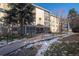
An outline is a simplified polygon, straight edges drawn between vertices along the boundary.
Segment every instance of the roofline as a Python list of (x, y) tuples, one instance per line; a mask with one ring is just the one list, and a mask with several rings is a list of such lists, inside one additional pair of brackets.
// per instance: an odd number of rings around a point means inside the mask
[(31, 4), (34, 6), (41, 9), (50, 13), (50, 11), (42, 7), (35, 4)]
[(32, 4), (32, 5), (45, 11), (49, 12), (51, 16), (53, 16), (57, 18), (59, 18), (59, 17), (52, 14), (53, 13), (48, 10), (44, 8), (33, 3)]

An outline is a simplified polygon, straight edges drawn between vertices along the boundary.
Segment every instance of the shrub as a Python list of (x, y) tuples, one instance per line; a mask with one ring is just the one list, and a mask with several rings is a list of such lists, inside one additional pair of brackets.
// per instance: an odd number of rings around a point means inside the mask
[(73, 28), (72, 29), (73, 32), (79, 32), (79, 25), (78, 25)]
[(44, 55), (47, 56), (78, 56), (79, 54), (79, 42), (66, 43), (63, 42), (63, 43), (52, 44), (49, 48), (45, 53)]

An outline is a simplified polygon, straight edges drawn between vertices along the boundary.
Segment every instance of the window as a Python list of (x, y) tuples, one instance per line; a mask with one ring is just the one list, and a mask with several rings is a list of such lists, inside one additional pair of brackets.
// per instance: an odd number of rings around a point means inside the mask
[(59, 23), (57, 22), (56, 22), (57, 24)]
[(41, 20), (41, 18), (38, 19)]
[(55, 27), (55, 25), (51, 25), (54, 27)]
[(54, 24), (54, 21), (53, 22)]
[(57, 24), (56, 27), (58, 27)]
[(52, 30), (55, 31), (55, 29)]

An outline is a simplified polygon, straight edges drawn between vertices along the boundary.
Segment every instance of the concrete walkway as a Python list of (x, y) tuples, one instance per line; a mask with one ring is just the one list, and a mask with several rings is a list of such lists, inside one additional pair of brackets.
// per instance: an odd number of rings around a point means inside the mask
[[(30, 44), (32, 44), (38, 42), (49, 40), (51, 40), (51, 39), (53, 40), (49, 42), (52, 44), (51, 42), (54, 42), (53, 38), (54, 39), (58, 37), (59, 36), (53, 36), (49, 34), (45, 34), (47, 35), (44, 34), (42, 35), (40, 35), (36, 37), (28, 39), (24, 38), (24, 39), (12, 42), (5, 46), (1, 48), (0, 49), (0, 55), (6, 55), (15, 51), (20, 48), (24, 46), (26, 46)], [(63, 37), (66, 37), (72, 35), (74, 34), (65, 34), (67, 35), (63, 35)], [(41, 52), (45, 49), (40, 49), (36, 55), (40, 55), (39, 51), (40, 52), (41, 50)], [(59, 39), (55, 40), (57, 41)], [(49, 43), (48, 47), (50, 45)], [(47, 49), (46, 47), (45, 51)], [(46, 43), (45, 45), (47, 46)]]
[(47, 35), (49, 36), (44, 35), (46, 36), (42, 35), (40, 35), (40, 36), (28, 39), (24, 38), (23, 40), (19, 40), (15, 42), (11, 43), (10, 43), (7, 45), (1, 48), (0, 49), (0, 55), (5, 55), (10, 53), (26, 45), (37, 42), (49, 39), (52, 39), (54, 37), (52, 36)]

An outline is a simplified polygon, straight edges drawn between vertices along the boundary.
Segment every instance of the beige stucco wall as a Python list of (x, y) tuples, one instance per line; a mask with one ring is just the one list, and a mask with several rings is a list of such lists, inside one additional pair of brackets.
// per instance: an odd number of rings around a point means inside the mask
[(44, 11), (44, 25), (47, 27), (51, 26), (50, 25), (50, 13), (48, 11)]
[[(36, 12), (35, 18), (36, 20), (36, 24), (35, 22), (36, 25), (41, 24), (39, 25), (44, 25), (44, 10), (43, 10), (39, 8), (35, 8)], [(40, 17), (41, 19), (42, 20), (39, 19)]]
[[(35, 10), (36, 11), (35, 14), (36, 12), (35, 17), (35, 22), (36, 26), (37, 24), (44, 25), (45, 27), (45, 22), (48, 20), (45, 20), (45, 10), (44, 10), (40, 8), (36, 7)], [(50, 23), (49, 27), (50, 27), (51, 32), (54, 33), (55, 32), (56, 33), (60, 32), (60, 22), (59, 18), (58, 18), (54, 16), (50, 15), (50, 22), (47, 22), (47, 24)], [(42, 20), (39, 19), (40, 17), (41, 19)]]
[[(51, 15), (50, 18), (50, 22), (47, 20), (45, 20), (45, 17), (48, 17), (44, 15), (49, 13), (45, 13), (45, 10), (44, 10), (40, 8), (36, 7), (34, 13), (35, 11), (35, 24), (33, 25), (38, 25), (38, 24), (42, 25), (46, 25), (45, 22), (47, 22), (47, 27), (49, 22), (50, 24), (50, 28), (51, 32), (59, 32), (60, 30), (59, 18), (55, 18), (57, 17)], [(9, 4), (0, 4), (0, 8), (2, 8), (8, 10), (10, 9), (8, 5)], [(0, 18), (4, 16), (5, 15), (7, 14), (3, 13), (0, 12)], [(40, 17), (41, 19), (42, 20), (39, 19)]]
[[(10, 8), (8, 3), (0, 3), (0, 8), (4, 10), (10, 10), (12, 8)], [(4, 12), (0, 12), (0, 18), (2, 18), (8, 15), (7, 14), (7, 13)], [(0, 25), (2, 23), (4, 23), (0, 21)], [(1, 19), (1, 20), (2, 20), (3, 19)]]
[(8, 3), (0, 3), (0, 8), (7, 10), (10, 10), (11, 9)]
[(50, 18), (50, 29), (52, 33), (55, 32), (59, 32), (60, 31), (59, 28), (59, 18), (55, 18), (57, 17), (51, 15)]

